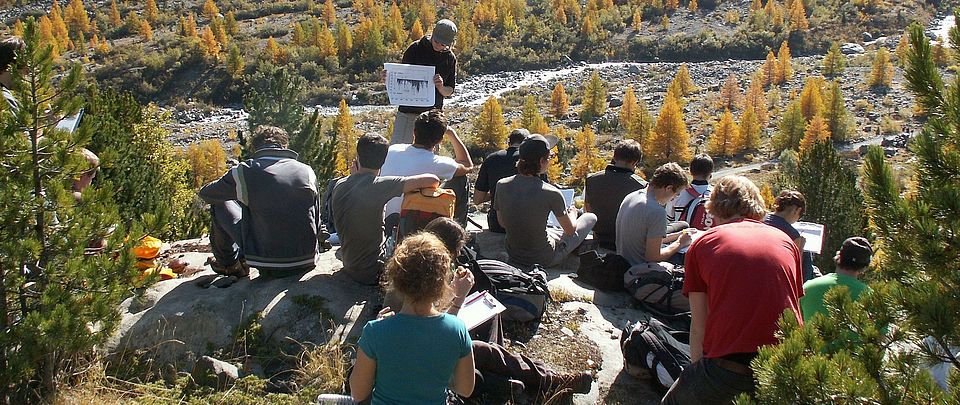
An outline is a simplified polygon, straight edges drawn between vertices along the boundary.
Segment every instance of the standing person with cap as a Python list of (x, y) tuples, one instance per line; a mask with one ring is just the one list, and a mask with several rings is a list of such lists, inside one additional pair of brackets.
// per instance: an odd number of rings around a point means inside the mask
[[(510, 262), (527, 268), (537, 263), (547, 268), (559, 264), (583, 242), (597, 222), (596, 214), (586, 213), (578, 218), (576, 207), (566, 207), (562, 194), (558, 188), (542, 180), (540, 175), (547, 171), (552, 149), (558, 141), (557, 137), (534, 134), (522, 142), (518, 148), (519, 158), (517, 165), (518, 174), (498, 181), (493, 207), (497, 211), (498, 221), (506, 230), (506, 248)], [(562, 228), (562, 232), (547, 228), (547, 218), (552, 211)]]
[(805, 322), (811, 320), (817, 313), (829, 316), (824, 301), (826, 292), (837, 286), (846, 286), (849, 290), (850, 295), (853, 300), (857, 300), (861, 294), (871, 290), (868, 286), (860, 280), (862, 273), (870, 264), (872, 257), (872, 249), (868, 240), (862, 237), (852, 237), (845, 240), (835, 256), (836, 272), (821, 276), (803, 284), (804, 295), (800, 300), (801, 311)]
[[(521, 128), (513, 130), (508, 137), (508, 145), (506, 149), (491, 153), (484, 159), (479, 171), (475, 184), (475, 191), (473, 195), (473, 204), (480, 204), (487, 201), (492, 201), (496, 192), (497, 184), (500, 180), (517, 174), (517, 162), (520, 157), (518, 149), (520, 145), (530, 134), (528, 130)], [(487, 217), (488, 230), (501, 234), (506, 232), (497, 219), (497, 211), (491, 207), (488, 212)]]
[(456, 82), (457, 66), (457, 60), (452, 50), (458, 31), (456, 25), (448, 19), (442, 19), (437, 22), (431, 34), (423, 37), (410, 45), (403, 54), (401, 63), (417, 65), (432, 66), (436, 68), (433, 80), (435, 88), (435, 104), (429, 107), (399, 106), (395, 121), (390, 144), (408, 144), (413, 143), (413, 134), (414, 124), (418, 116), (422, 113), (430, 110), (443, 108), (444, 98), (452, 96)]

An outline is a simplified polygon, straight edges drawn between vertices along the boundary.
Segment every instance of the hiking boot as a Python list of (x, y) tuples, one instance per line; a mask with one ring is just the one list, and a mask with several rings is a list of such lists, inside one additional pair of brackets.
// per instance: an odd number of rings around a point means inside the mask
[(205, 264), (209, 265), (214, 272), (226, 276), (234, 276), (240, 278), (249, 277), (249, 267), (244, 259), (242, 258), (229, 265), (225, 266), (221, 265), (215, 258), (209, 257)]
[(573, 393), (582, 394), (590, 393), (592, 387), (593, 379), (594, 378), (591, 372), (579, 372), (581, 373), (559, 374), (555, 375), (552, 379), (551, 389), (559, 391), (564, 390), (569, 390)]

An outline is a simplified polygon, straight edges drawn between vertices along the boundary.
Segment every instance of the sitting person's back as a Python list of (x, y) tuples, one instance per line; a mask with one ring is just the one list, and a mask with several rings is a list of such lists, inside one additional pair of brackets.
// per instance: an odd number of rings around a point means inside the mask
[(255, 132), (252, 142), (256, 151), (251, 159), (242, 162), (219, 179), (203, 187), (198, 195), (211, 205), (213, 218), (210, 239), (216, 263), (212, 263), (215, 270), (220, 269), (232, 274), (245, 275), (243, 268), (247, 265), (259, 268), (264, 275), (283, 275), (288, 272), (313, 268), (318, 250), (319, 202), (315, 175), (311, 167), (298, 161), (296, 152), (287, 149), (288, 136), (281, 128), (260, 126)]
[(602, 247), (612, 250), (616, 250), (616, 221), (620, 206), (625, 196), (635, 191), (646, 187), (646, 182), (633, 172), (641, 157), (640, 146), (635, 140), (624, 140), (619, 142), (615, 148), (613, 157), (611, 162), (604, 171), (591, 174), (586, 179), (584, 194), (584, 211), (593, 213), (597, 215), (597, 223), (593, 230), (594, 234), (594, 240)]
[[(424, 174), (432, 174), (443, 180), (448, 180), (466, 175), (472, 168), (472, 162), (462, 141), (453, 129), (447, 126), (446, 120), (441, 111), (434, 110), (422, 114), (417, 118), (414, 128), (414, 144), (396, 144), (389, 147), (386, 159), (381, 169), (380, 176), (412, 176)], [(455, 159), (437, 155), (433, 152), (445, 137), (449, 140), (454, 149)], [(390, 200), (387, 204), (384, 211), (384, 217), (389, 218), (394, 214), (399, 214), (402, 203), (402, 197), (397, 197)], [(394, 221), (388, 218), (388, 227), (392, 227)]]
[(693, 218), (697, 209), (694, 203), (698, 198), (705, 203), (713, 187), (709, 184), (714, 167), (714, 163), (711, 157), (705, 154), (696, 155), (691, 161), (689, 169), (692, 179), (689, 186), (666, 204), (665, 208), (668, 222), (672, 223), (681, 221), (686, 222), (689, 226), (702, 230), (709, 229), (713, 223), (712, 217), (703, 207), (699, 208), (704, 214), (702, 218)]
[(338, 228), (341, 243), (340, 252), (344, 272), (358, 282), (370, 285), (376, 284), (383, 269), (385, 259), (383, 209), (388, 200), (402, 195), (403, 192), (425, 187), (436, 187), (439, 183), (437, 177), (432, 175), (423, 175), (407, 177), (391, 176), (378, 176), (379, 170), (383, 164), (387, 154), (388, 142), (380, 135), (364, 135), (357, 142), (357, 158), (351, 169), (351, 175), (337, 182), (331, 198), (334, 222)]
[[(538, 176), (547, 170), (550, 150), (556, 143), (557, 138), (534, 135), (525, 140), (519, 147), (520, 159), (517, 166), (519, 174), (501, 180), (498, 184), (493, 206), (497, 211), (499, 222), (506, 230), (506, 246), (510, 261), (524, 267), (538, 264), (548, 267), (558, 264), (582, 243), (596, 222), (596, 216), (588, 212), (577, 219), (575, 210), (567, 210), (561, 192), (554, 186), (545, 182)], [(554, 214), (563, 229), (562, 235), (557, 232), (548, 231), (546, 223), (550, 213)]]
[[(662, 205), (674, 197), (688, 185), (687, 177), (680, 166), (675, 163), (668, 163), (657, 168), (650, 180), (649, 186), (645, 189), (632, 192), (623, 199), (616, 220), (616, 240), (617, 254), (623, 257), (632, 265), (648, 262), (667, 261), (683, 247), (689, 244), (690, 236), (682, 232), (675, 232), (668, 229), (666, 213)], [(665, 243), (671, 243), (665, 247), (661, 247)]]
[(401, 310), (394, 316), (369, 322), (364, 328), (358, 346), (357, 361), (350, 377), (351, 394), (355, 401), (367, 400), (372, 393), (372, 404), (445, 404), (447, 388), (462, 396), (470, 396), (474, 387), (474, 364), (469, 334), (463, 322), (455, 316), (439, 312), (434, 303), (444, 304), (449, 301), (451, 259), (446, 247), (433, 234), (423, 233), (405, 237), (385, 270), (389, 286), (403, 297), (404, 303)]
[(829, 316), (824, 299), (827, 292), (835, 287), (846, 286), (852, 299), (856, 300), (865, 292), (870, 291), (869, 287), (860, 280), (861, 273), (870, 264), (872, 257), (872, 249), (869, 241), (862, 237), (852, 237), (845, 240), (834, 258), (836, 265), (836, 272), (818, 277), (803, 284), (804, 296), (799, 299), (804, 321), (809, 321), (817, 314)]
[[(519, 128), (512, 130), (508, 137), (508, 145), (506, 149), (491, 153), (484, 159), (477, 176), (473, 198), (473, 204), (479, 204), (491, 200), (495, 197), (497, 183), (503, 179), (517, 174), (516, 164), (519, 159), (519, 144), (531, 134), (525, 129)], [(492, 206), (487, 213), (487, 224), (489, 231), (497, 233), (505, 233), (505, 229), (498, 222), (496, 211)]]

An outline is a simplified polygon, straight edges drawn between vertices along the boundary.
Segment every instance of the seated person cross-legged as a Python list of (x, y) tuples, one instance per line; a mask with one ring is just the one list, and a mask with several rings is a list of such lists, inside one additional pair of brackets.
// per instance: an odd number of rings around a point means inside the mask
[(688, 186), (688, 180), (682, 168), (677, 163), (667, 163), (657, 168), (651, 178), (647, 189), (636, 191), (627, 195), (621, 204), (616, 220), (616, 236), (617, 254), (623, 257), (633, 266), (643, 263), (668, 261), (681, 249), (689, 245), (691, 240), (689, 233), (668, 228), (664, 205)]
[[(506, 229), (506, 248), (510, 262), (525, 268), (538, 264), (546, 267), (557, 266), (584, 241), (597, 221), (596, 215), (587, 212), (578, 218), (575, 207), (565, 208), (563, 196), (558, 188), (542, 180), (539, 176), (547, 171), (552, 148), (558, 141), (556, 137), (535, 134), (524, 140), (519, 147), (520, 158), (517, 163), (518, 175), (499, 180), (493, 206), (497, 213), (499, 223)], [(547, 218), (552, 211), (563, 229), (562, 233), (547, 229)]]
[(340, 254), (345, 274), (361, 284), (377, 285), (385, 263), (385, 247), (383, 210), (388, 201), (407, 192), (426, 187), (435, 187), (439, 185), (439, 180), (436, 175), (426, 174), (405, 177), (397, 176), (378, 176), (386, 158), (388, 149), (388, 141), (379, 135), (368, 134), (361, 137), (357, 143), (357, 157), (351, 168), (351, 174), (337, 182), (332, 195), (333, 215), (341, 241)]

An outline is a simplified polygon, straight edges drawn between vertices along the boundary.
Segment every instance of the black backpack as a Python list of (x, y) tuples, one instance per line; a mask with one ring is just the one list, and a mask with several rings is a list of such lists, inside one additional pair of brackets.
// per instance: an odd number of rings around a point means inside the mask
[(673, 330), (655, 318), (651, 318), (647, 321), (641, 321), (625, 327), (621, 336), (621, 348), (624, 358), (625, 369), (629, 374), (639, 377), (647, 376), (656, 382), (657, 386), (667, 390), (676, 380), (683, 369), (690, 364), (689, 332)]
[(507, 308), (501, 315), (502, 319), (524, 322), (540, 319), (545, 311), (546, 305), (551, 299), (547, 285), (546, 275), (537, 264), (531, 271), (526, 272), (501, 261), (486, 259), (477, 260), (482, 271), (491, 281), (497, 292), (497, 298)]
[(581, 253), (579, 256), (580, 265), (577, 271), (577, 280), (581, 281), (602, 291), (624, 291), (624, 275), (631, 266), (627, 260), (621, 256), (614, 253), (610, 253), (601, 256), (595, 249)]
[(624, 276), (624, 286), (639, 305), (647, 311), (659, 316), (670, 317), (689, 316), (690, 307), (688, 298), (683, 295), (684, 272), (683, 268), (664, 262), (649, 262), (639, 264), (630, 268)]

